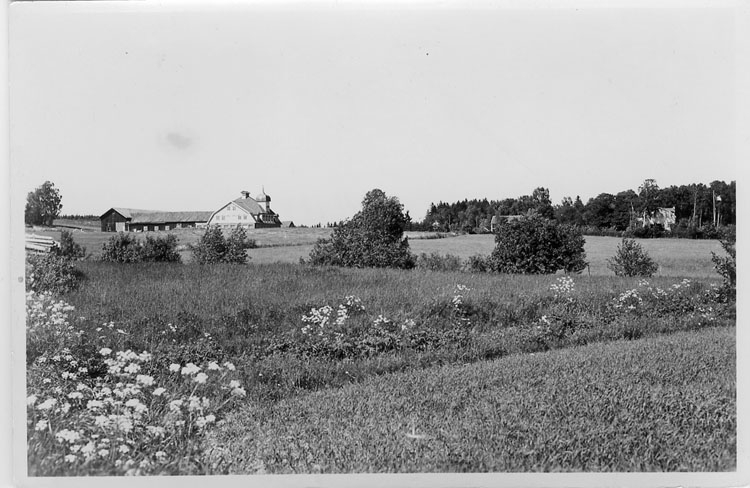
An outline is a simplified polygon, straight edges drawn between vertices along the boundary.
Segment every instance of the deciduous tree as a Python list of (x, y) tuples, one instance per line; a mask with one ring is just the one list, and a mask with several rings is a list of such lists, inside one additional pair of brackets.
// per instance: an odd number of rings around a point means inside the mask
[(315, 264), (355, 267), (380, 267), (413, 268), (416, 260), (409, 250), (408, 239), (403, 237), (403, 232), (409, 221), (408, 215), (404, 213), (403, 206), (396, 197), (388, 197), (382, 190), (374, 189), (366, 194), (362, 204), (362, 209), (349, 220), (335, 228), (330, 239), (322, 239), (317, 242), (310, 255), (309, 262)]
[(59, 214), (62, 208), (62, 198), (59, 191), (52, 182), (47, 181), (32, 192), (28, 193), (25, 211), (25, 223), (32, 225), (40, 225), (51, 226), (54, 220)]

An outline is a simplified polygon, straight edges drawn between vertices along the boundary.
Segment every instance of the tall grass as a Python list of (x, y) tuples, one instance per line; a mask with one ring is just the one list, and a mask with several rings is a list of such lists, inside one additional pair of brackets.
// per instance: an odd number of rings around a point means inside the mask
[[(95, 351), (148, 351), (154, 360), (149, 362), (155, 380), (169, 384), (168, 373), (174, 367), (231, 363), (236, 366), (236, 379), (248, 396), (238, 408), (265, 408), (310, 392), (365, 382), (383, 374), (413, 372), (441, 365), (456, 365), (603, 341), (648, 337), (680, 331), (734, 325), (734, 305), (716, 301), (718, 279), (695, 281), (659, 277), (648, 281), (600, 276), (528, 276), (412, 270), (326, 268), (293, 264), (197, 266), (165, 263), (127, 264), (81, 262), (80, 267), (87, 277), (79, 288), (63, 298), (76, 309), (68, 311), (72, 334), (66, 346), (33, 334), (35, 343), (68, 349), (63, 355), (88, 364), (83, 378), (94, 388), (106, 373)], [(29, 383), (44, 393), (44, 379), (56, 374), (40, 347), (28, 347)], [(180, 456), (189, 456), (190, 472), (207, 472), (205, 461), (194, 448), (197, 439), (185, 435)], [(57, 445), (46, 440), (37, 451), (39, 474), (62, 472), (58, 461), (46, 468), (42, 460)], [(143, 470), (180, 471), (180, 459), (147, 459)], [(110, 472), (106, 465), (89, 472), (84, 463), (76, 473)], [(76, 453), (56, 453), (58, 460)], [(328, 470), (347, 470), (333, 465)]]
[[(313, 268), (290, 264), (240, 266), (224, 265), (211, 266), (156, 264), (136, 264), (124, 266), (115, 264), (84, 262), (79, 266), (88, 278), (81, 289), (69, 295), (69, 299), (83, 315), (101, 314), (102, 319), (131, 321), (152, 316), (174, 316), (183, 311), (207, 320), (246, 308), (274, 308), (281, 318), (288, 316), (298, 323), (301, 311), (350, 295), (356, 295), (365, 301), (367, 308), (391, 314), (416, 312), (438, 297), (449, 298), (456, 284), (461, 283), (472, 289), (472, 298), (477, 301), (490, 302), (496, 306), (506, 305), (518, 308), (537, 303), (540, 298), (549, 295), (549, 286), (556, 281), (556, 276), (531, 276), (434, 272), (422, 270), (403, 271), (380, 269)], [(577, 293), (597, 303), (636, 285), (639, 280), (585, 275), (576, 278)], [(655, 278), (654, 284), (665, 287), (674, 282), (672, 278)]]

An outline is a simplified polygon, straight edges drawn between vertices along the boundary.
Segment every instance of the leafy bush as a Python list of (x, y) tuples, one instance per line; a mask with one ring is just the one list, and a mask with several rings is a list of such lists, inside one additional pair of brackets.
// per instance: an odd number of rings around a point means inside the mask
[(719, 297), (725, 301), (736, 301), (736, 232), (734, 227), (730, 227), (723, 231), (720, 241), (722, 247), (728, 256), (720, 256), (712, 252), (712, 258), (716, 271), (722, 276), (723, 280), (722, 286), (719, 289)]
[(59, 246), (55, 246), (52, 248), (52, 252), (68, 259), (74, 260), (83, 259), (86, 254), (86, 249), (82, 246), (74, 241), (71, 233), (66, 230), (62, 230), (61, 233)]
[(232, 230), (229, 236), (225, 238), (221, 229), (217, 226), (209, 226), (197, 244), (191, 246), (194, 261), (200, 264), (230, 263), (235, 264), (246, 264), (248, 257), (245, 250), (254, 246), (254, 241), (247, 241), (246, 231), (239, 225)]
[(157, 237), (147, 236), (145, 242), (140, 249), (140, 260), (146, 262), (181, 262), (181, 257), (177, 250), (177, 238), (171, 234), (161, 237)]
[(329, 265), (349, 267), (388, 267), (406, 269), (413, 268), (416, 262), (409, 250), (408, 238), (403, 238), (403, 233), (410, 219), (403, 211), (403, 206), (396, 197), (388, 197), (381, 190), (375, 189), (367, 193), (362, 203), (362, 210), (351, 219), (336, 227), (330, 238), (318, 240), (310, 254), (309, 263), (316, 265)]
[(78, 287), (84, 276), (82, 272), (74, 267), (69, 259), (55, 253), (49, 253), (42, 255), (28, 255), (26, 259), (26, 289), (36, 292), (49, 292), (57, 294), (63, 294), (74, 290)]
[(584, 245), (585, 241), (580, 231), (574, 227), (545, 219), (533, 212), (517, 220), (504, 222), (499, 227), (496, 234), (496, 246), (487, 261), (488, 269), (496, 272), (526, 274), (552, 274), (559, 270), (578, 273), (586, 267)]
[(645, 226), (637, 227), (631, 230), (628, 230), (623, 233), (623, 237), (642, 238), (660, 238), (665, 236), (665, 230), (662, 224), (654, 224)]
[(636, 241), (632, 239), (623, 238), (619, 246), (615, 255), (607, 260), (608, 264), (608, 268), (614, 272), (616, 276), (625, 276), (629, 277), (636, 276), (652, 277), (658, 269), (658, 266)]
[(436, 252), (429, 253), (421, 253), (416, 260), (416, 265), (418, 268), (425, 269), (432, 271), (459, 271), (461, 268), (461, 259), (457, 256), (450, 254), (442, 255)]
[(125, 232), (119, 232), (113, 236), (106, 242), (102, 246), (101, 260), (106, 262), (131, 263), (140, 262), (142, 258), (141, 250), (142, 246), (139, 240), (134, 236)]
[(465, 264), (465, 269), (470, 272), (477, 272), (479, 273), (488, 271), (488, 258), (480, 254), (476, 254), (469, 257)]
[(248, 256), (246, 251), (250, 246), (247, 240), (247, 235), (244, 229), (238, 225), (230, 233), (226, 240), (226, 253), (224, 257), (224, 263), (246, 264)]
[(106, 262), (127, 263), (150, 262), (181, 262), (181, 257), (177, 250), (177, 238), (171, 234), (155, 237), (147, 236), (144, 244), (133, 235), (125, 232), (120, 232), (113, 236), (103, 245), (100, 259)]

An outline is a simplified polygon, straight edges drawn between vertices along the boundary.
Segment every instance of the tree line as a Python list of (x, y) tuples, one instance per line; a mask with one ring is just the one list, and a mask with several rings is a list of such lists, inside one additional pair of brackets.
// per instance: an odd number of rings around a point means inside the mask
[[(559, 204), (553, 205), (550, 199), (548, 188), (538, 187), (529, 195), (499, 200), (469, 199), (452, 203), (441, 202), (430, 205), (423, 221), (411, 223), (409, 230), (430, 230), (477, 233), (490, 232), (492, 217), (499, 217), (525, 214), (532, 210), (543, 217), (556, 220), (560, 223), (574, 225), (593, 233), (605, 231), (617, 232), (632, 231), (642, 226), (642, 217), (652, 215), (659, 207), (674, 208), (676, 224), (672, 232), (700, 238), (700, 231), (721, 226), (736, 224), (736, 182), (713, 181), (708, 185), (698, 183), (660, 188), (655, 180), (647, 178), (637, 190), (625, 190), (616, 194), (602, 193), (584, 203), (579, 196), (563, 198)], [(689, 235), (691, 231), (697, 235)]]

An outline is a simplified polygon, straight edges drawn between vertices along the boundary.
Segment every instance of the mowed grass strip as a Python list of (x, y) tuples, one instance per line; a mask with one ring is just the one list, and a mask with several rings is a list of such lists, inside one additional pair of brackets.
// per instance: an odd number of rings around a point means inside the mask
[(720, 471), (736, 469), (735, 328), (715, 328), (636, 341), (599, 344), (541, 354), (511, 356), (494, 361), (387, 375), (337, 389), (307, 394), (273, 404), (252, 404), (228, 418), (206, 447), (219, 470), (228, 473), (377, 472)]

